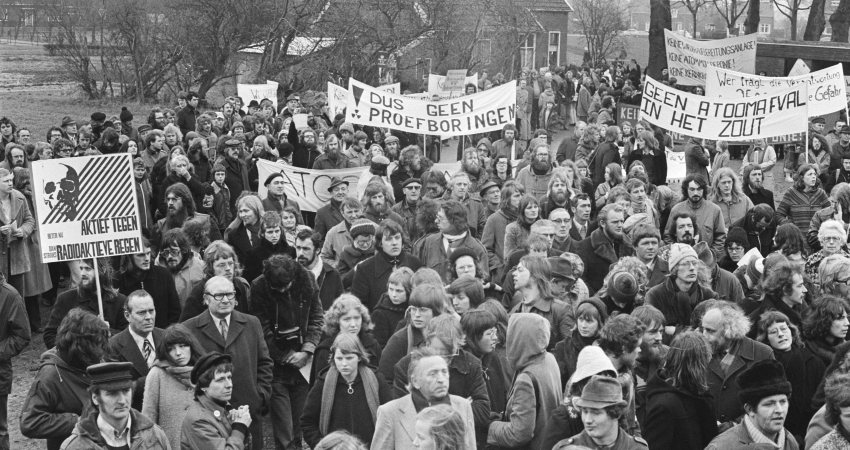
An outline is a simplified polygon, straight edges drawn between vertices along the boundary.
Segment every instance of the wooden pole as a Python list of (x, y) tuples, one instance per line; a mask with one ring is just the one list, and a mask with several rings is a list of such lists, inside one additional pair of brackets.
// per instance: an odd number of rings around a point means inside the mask
[[(94, 271), (94, 275), (96, 283), (97, 296), (98, 302), (98, 315), (101, 320), (105, 320), (103, 312), (102, 294), (101, 289), (101, 284), (99, 278), (99, 271), (98, 262), (97, 258), (93, 258)], [(112, 326), (112, 324), (109, 325)]]

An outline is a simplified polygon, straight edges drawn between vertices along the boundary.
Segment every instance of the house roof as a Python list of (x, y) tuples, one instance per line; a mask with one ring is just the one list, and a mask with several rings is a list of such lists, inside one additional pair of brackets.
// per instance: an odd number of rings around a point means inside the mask
[(533, 11), (571, 12), (574, 10), (567, 0), (517, 0), (516, 2), (517, 6), (527, 8)]

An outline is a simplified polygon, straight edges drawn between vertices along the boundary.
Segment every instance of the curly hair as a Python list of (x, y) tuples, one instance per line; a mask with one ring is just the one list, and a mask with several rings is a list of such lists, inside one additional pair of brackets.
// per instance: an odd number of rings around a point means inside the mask
[(850, 384), (850, 374), (834, 373), (826, 379), (824, 390), (826, 400), (825, 411), (825, 418), (827, 423), (834, 426), (840, 422), (841, 413), (841, 409), (850, 406), (850, 389), (846, 389)]
[(778, 226), (774, 238), (775, 244), (775, 248), (779, 250), (783, 255), (788, 256), (797, 253), (801, 253), (805, 258), (805, 240), (802, 233), (798, 227), (792, 223), (785, 223)]
[(647, 266), (641, 260), (634, 256), (627, 256), (621, 258), (611, 266), (609, 271), (605, 276), (603, 280), (603, 284), (600, 292), (607, 292), (608, 284), (613, 275), (619, 272), (623, 271), (631, 273), (635, 278), (641, 291), (645, 290), (649, 282), (649, 275)]
[(507, 178), (512, 178), (513, 166), (510, 157), (496, 155), (491, 158), (491, 166), (490, 168), (493, 174), (497, 174), (497, 169), (496, 167), (500, 159), (507, 159), (507, 165), (506, 174)]
[(467, 211), (466, 206), (455, 200), (447, 200), (441, 204), (439, 208), (442, 209), (448, 221), (452, 226), (453, 232), (458, 234), (468, 230)]
[(721, 318), (720, 329), (724, 338), (730, 341), (744, 338), (749, 332), (752, 325), (750, 320), (740, 307), (733, 303), (725, 301), (720, 301), (712, 307), (705, 309), (704, 314), (713, 309), (717, 309), (721, 314)]
[(417, 416), (417, 422), (425, 422), (429, 424), (429, 433), (434, 443), (434, 450), (453, 450), (464, 447), (465, 437), (466, 433), (471, 433), (473, 430), (466, 430), (463, 419), (458, 412), (448, 405), (436, 405), (423, 409)]
[(166, 328), (156, 344), (156, 356), (159, 361), (170, 361), (169, 353), (175, 345), (184, 345), (190, 347), (190, 359), (187, 365), (193, 366), (201, 356), (203, 356), (206, 352), (198, 341), (185, 325), (179, 323), (175, 323)]
[(703, 192), (702, 197), (703, 199), (707, 198), (709, 192), (708, 181), (700, 174), (693, 173), (687, 175), (681, 183), (681, 193), (682, 199), (689, 199), (688, 191), (689, 185), (692, 182), (696, 183)]
[(804, 314), (802, 324), (804, 338), (810, 340), (815, 340), (822, 339), (828, 336), (831, 328), (834, 321), (839, 319), (846, 314), (849, 308), (847, 303), (843, 298), (832, 295), (825, 295), (813, 301), (811, 305)]
[(189, 241), (190, 245), (196, 247), (200, 251), (210, 244), (210, 239), (209, 241), (210, 225), (208, 221), (204, 221), (191, 219), (184, 222), (183, 230)]
[(598, 346), (615, 357), (617, 357), (635, 350), (643, 336), (645, 330), (645, 326), (635, 318), (629, 315), (624, 314), (620, 314), (609, 319), (602, 327), (599, 334)]
[(626, 200), (627, 202), (631, 202), (631, 197), (630, 193), (627, 188), (622, 185), (616, 185), (608, 192), (608, 196), (606, 202), (607, 205), (614, 204), (622, 198)]
[(320, 440), (314, 449), (315, 450), (368, 450), (365, 444), (356, 437), (348, 432), (343, 430), (338, 430), (330, 433)]
[(415, 239), (438, 231), (438, 228), (435, 222), (441, 204), (437, 200), (426, 198), (421, 198), (417, 204), (415, 220), (420, 235), (414, 236), (410, 236), (411, 239)]
[(783, 296), (791, 291), (793, 284), (793, 275), (803, 275), (803, 268), (798, 264), (788, 261), (783, 261), (770, 270), (767, 275), (762, 281), (763, 298), (771, 298), (779, 302)]
[(671, 378), (673, 386), (694, 394), (701, 394), (709, 391), (707, 375), (709, 362), (712, 358), (712, 350), (710, 344), (704, 335), (695, 331), (687, 331), (677, 335), (671, 343), (664, 365), (665, 374)]
[(368, 310), (357, 297), (351, 294), (344, 293), (337, 298), (325, 312), (324, 319), (323, 332), (329, 336), (336, 336), (340, 331), (340, 327), (339, 322), (340, 318), (352, 310), (357, 310), (361, 317), (361, 332), (367, 331), (373, 329), (374, 325), (372, 321)]
[(100, 362), (107, 350), (109, 338), (109, 326), (97, 316), (78, 307), (70, 310), (60, 323), (56, 333), (55, 346), (60, 353), (69, 355), (70, 361), (65, 361), (70, 365), (82, 368)]

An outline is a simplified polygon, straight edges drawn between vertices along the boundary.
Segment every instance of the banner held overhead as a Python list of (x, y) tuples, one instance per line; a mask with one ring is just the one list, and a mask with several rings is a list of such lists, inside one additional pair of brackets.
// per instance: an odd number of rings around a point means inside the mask
[(677, 84), (689, 86), (701, 86), (705, 84), (707, 66), (714, 66), (746, 73), (753, 73), (755, 70), (757, 39), (755, 34), (724, 39), (705, 41), (694, 40), (665, 29), (665, 36), (668, 68), (670, 77), (675, 77)]

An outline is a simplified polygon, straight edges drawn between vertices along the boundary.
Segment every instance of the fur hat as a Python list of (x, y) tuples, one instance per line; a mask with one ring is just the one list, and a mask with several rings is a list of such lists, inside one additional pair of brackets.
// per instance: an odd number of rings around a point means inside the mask
[(749, 368), (741, 373), (737, 378), (737, 383), (739, 387), (738, 397), (742, 404), (749, 404), (754, 407), (764, 398), (770, 396), (783, 394), (790, 395), (792, 391), (791, 383), (787, 380), (784, 369), (781, 363), (772, 359), (758, 361)]
[(634, 302), (635, 298), (639, 291), (638, 283), (634, 275), (626, 271), (621, 271), (614, 274), (609, 281), (607, 293), (611, 298), (619, 303), (623, 303)]
[(695, 250), (689, 245), (681, 243), (673, 243), (670, 248), (668, 261), (668, 265), (671, 269), (673, 268), (684, 259), (691, 257), (698, 260), (698, 256)]
[(662, 243), (660, 232), (654, 225), (648, 222), (640, 222), (635, 224), (631, 231), (630, 235), (633, 245), (637, 245), (642, 239), (649, 238), (653, 238), (657, 239), (658, 243)]
[(735, 243), (745, 248), (745, 250), (749, 243), (747, 234), (745, 230), (740, 227), (736, 226), (730, 228), (727, 233), (727, 237), (725, 243), (727, 247), (732, 243)]
[(378, 155), (371, 159), (370, 167), (370, 171), (374, 174), (385, 176), (387, 175), (387, 168), (390, 162), (389, 159), (382, 155)]
[(473, 260), (477, 261), (477, 256), (471, 248), (465, 247), (461, 247), (452, 251), (449, 257), (451, 267), (454, 267), (457, 260), (461, 257), (465, 256), (469, 256), (473, 258)]
[(133, 115), (127, 108), (128, 107), (122, 107), (119, 117), (121, 122), (127, 122), (132, 121), (134, 116)]
[(92, 122), (102, 122), (106, 120), (106, 116), (105, 113), (101, 112), (93, 112), (90, 117)]
[(377, 227), (375, 223), (370, 220), (366, 219), (356, 219), (352, 224), (350, 228), (349, 232), (352, 238), (355, 239), (359, 236), (363, 235), (367, 235), (374, 236), (377, 231)]

